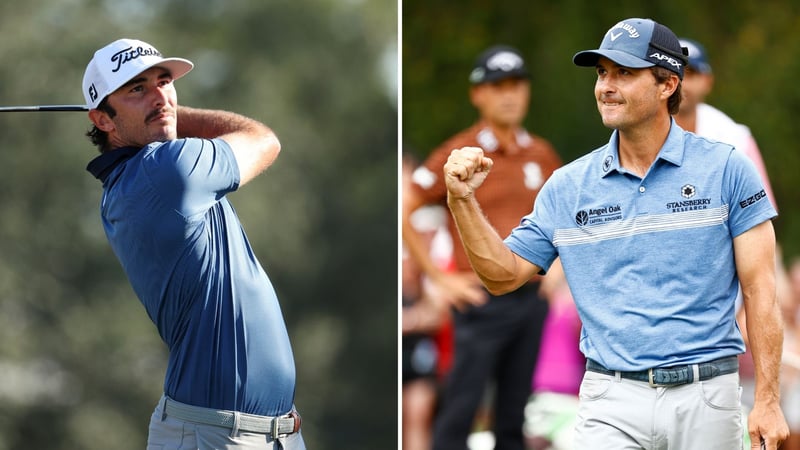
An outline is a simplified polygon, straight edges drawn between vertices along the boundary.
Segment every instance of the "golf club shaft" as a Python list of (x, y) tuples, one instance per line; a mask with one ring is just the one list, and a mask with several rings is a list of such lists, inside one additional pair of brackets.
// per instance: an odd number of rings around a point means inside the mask
[(89, 111), (88, 107), (84, 105), (33, 105), (29, 106), (0, 106), (0, 112), (57, 112), (80, 111)]

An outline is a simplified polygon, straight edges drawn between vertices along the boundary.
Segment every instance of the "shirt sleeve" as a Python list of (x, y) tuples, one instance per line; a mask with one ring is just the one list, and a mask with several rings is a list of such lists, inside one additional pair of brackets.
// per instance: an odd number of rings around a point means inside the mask
[(503, 242), (516, 254), (542, 269), (541, 274), (545, 274), (557, 256), (557, 252), (552, 242), (554, 230), (554, 213), (557, 212), (553, 185), (555, 174), (544, 185), (537, 196), (532, 213), (523, 217), (519, 225), (513, 229), (510, 235)]
[(153, 148), (145, 157), (144, 167), (149, 179), (165, 201), (178, 212), (188, 217), (205, 211), (229, 193), (238, 189), (240, 178), (238, 166), (234, 155), (229, 145), (221, 139), (209, 139), (188, 138), (169, 141)]
[(729, 223), (732, 237), (736, 237), (753, 227), (777, 216), (777, 212), (771, 203), (765, 187), (752, 161), (748, 159), (742, 151), (732, 150), (723, 175), (723, 195), (728, 197), (722, 200), (730, 205), (729, 216)]

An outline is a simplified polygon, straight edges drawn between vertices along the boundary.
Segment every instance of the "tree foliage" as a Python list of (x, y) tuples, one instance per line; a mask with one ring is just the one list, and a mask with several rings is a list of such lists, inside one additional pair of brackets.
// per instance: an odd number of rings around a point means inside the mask
[(585, 0), (564, 0), (556, 2), (465, 0), (456, 7), (448, 0), (404, 0), (402, 11), (402, 124), (404, 149), (415, 153), (421, 158), (451, 134), (473, 122), (478, 117), (467, 99), (468, 75), (476, 55), (486, 47), (499, 43), (513, 45), (522, 51), (532, 72), (532, 92), (531, 109), (526, 125), (530, 130), (551, 140), (565, 161), (570, 161), (607, 142), (610, 131), (602, 126), (593, 99), (594, 71), (574, 66), (571, 59), (576, 52), (597, 47), (607, 29), (619, 20), (630, 17), (651, 18), (668, 26), (678, 35), (693, 38), (704, 44), (710, 56), (716, 79), (715, 87), (708, 101), (751, 129), (761, 149), (777, 199), (780, 215), (774, 224), (786, 259), (800, 254), (800, 181), (795, 172), (800, 164), (800, 154), (796, 149), (800, 131), (795, 122), (800, 105), (800, 92), (794, 79), (800, 65), (800, 4), (786, 0), (745, 0), (736, 2), (679, 0), (664, 2), (619, 1), (612, 4)]
[[(83, 103), (80, 87), (84, 69), (96, 49), (122, 36), (150, 41), (166, 55), (186, 57), (197, 64), (193, 72), (176, 82), (179, 104), (239, 112), (266, 122), (280, 136), (283, 150), (274, 167), (231, 197), (257, 254), (277, 289), (292, 340), (298, 373), (297, 405), (304, 418), (304, 435), (309, 448), (379, 449), (396, 447), (397, 151), (396, 69), (397, 5), (394, 1), (278, 0), (173, 0), (158, 2), (139, 0), (36, 0), (0, 4), (0, 56), (0, 104)], [(90, 124), (83, 113), (7, 113), (0, 116), (0, 216), (0, 449), (143, 449), (149, 418), (162, 389), (166, 351), (106, 242), (99, 219), (100, 184), (83, 168), (97, 153), (83, 134)]]

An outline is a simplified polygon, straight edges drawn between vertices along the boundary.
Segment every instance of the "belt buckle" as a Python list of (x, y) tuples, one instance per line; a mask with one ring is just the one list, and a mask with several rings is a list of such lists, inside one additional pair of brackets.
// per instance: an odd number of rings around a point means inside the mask
[[(277, 440), (279, 437), (291, 434), (297, 433), (300, 429), (302, 420), (300, 415), (296, 411), (292, 410), (292, 411), (284, 416), (279, 416), (274, 418), (272, 424), (272, 428), (271, 432), (273, 439)], [(279, 423), (281, 418), (292, 418), (294, 423), (292, 431), (288, 433), (282, 434), (279, 431)]]
[(301, 416), (294, 410), (292, 410), (289, 415), (294, 418), (294, 428), (292, 433), (297, 433), (300, 429), (302, 421)]
[(669, 385), (665, 384), (657, 383), (654, 380), (654, 370), (655, 369), (652, 368), (648, 369), (648, 382), (650, 386), (654, 388), (659, 387), (664, 387)]

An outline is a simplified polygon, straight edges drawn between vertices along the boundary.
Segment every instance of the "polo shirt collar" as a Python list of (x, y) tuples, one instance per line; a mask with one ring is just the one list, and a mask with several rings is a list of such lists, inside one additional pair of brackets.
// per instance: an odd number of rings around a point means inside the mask
[(109, 152), (104, 153), (90, 161), (86, 168), (93, 176), (104, 183), (111, 172), (118, 166), (129, 159), (143, 148), (137, 147), (122, 147)]
[[(671, 118), (671, 126), (666, 140), (659, 152), (656, 159), (661, 159), (670, 163), (676, 166), (681, 166), (684, 158), (684, 137), (685, 133), (683, 129), (679, 127), (673, 118)], [(619, 154), (618, 145), (618, 130), (614, 130), (609, 141), (601, 155), (601, 178), (613, 172), (620, 172)]]

